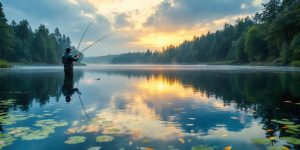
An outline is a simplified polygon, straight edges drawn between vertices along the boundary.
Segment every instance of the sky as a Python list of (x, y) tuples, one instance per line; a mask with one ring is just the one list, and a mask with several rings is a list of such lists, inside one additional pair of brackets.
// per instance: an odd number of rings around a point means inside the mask
[(177, 45), (186, 40), (191, 40), (195, 35), (198, 36), (205, 34), (209, 31), (215, 31), (222, 28), (226, 22), (233, 23), (238, 18), (251, 16), (262, 9), (262, 4), (267, 0), (1, 0), (5, 14), (9, 22), (13, 20), (18, 22), (24, 19), (28, 20), (34, 31), (40, 24), (46, 25), (52, 33), (56, 27), (60, 29), (61, 33), (68, 35), (72, 41), (72, 45), (77, 46), (84, 31), (88, 24), (92, 23), (79, 49), (81, 50), (98, 39), (112, 32), (116, 32), (112, 36), (108, 37), (85, 52), (85, 56), (101, 56), (111, 54), (117, 54), (129, 52), (133, 52), (146, 51), (147, 49), (159, 51), (170, 44)]

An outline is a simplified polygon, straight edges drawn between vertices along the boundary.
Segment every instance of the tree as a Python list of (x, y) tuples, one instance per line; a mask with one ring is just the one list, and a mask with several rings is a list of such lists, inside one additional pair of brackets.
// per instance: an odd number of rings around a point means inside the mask
[(14, 50), (16, 54), (16, 56), (19, 56), (15, 61), (27, 62), (31, 60), (32, 55), (31, 54), (32, 47), (33, 33), (30, 26), (28, 21), (27, 20), (23, 20), (18, 23), (20, 24), (14, 24), (13, 21), (11, 25), (14, 31), (15, 42), (14, 46)]
[(241, 36), (238, 40), (233, 42), (232, 44), (232, 48), (234, 52), (235, 57), (234, 58), (235, 61), (239, 63), (243, 63), (248, 62), (248, 56), (246, 52), (245, 51), (245, 36)]
[(293, 60), (296, 61), (298, 60), (299, 62), (300, 58), (300, 34), (296, 35), (298, 36), (295, 36), (293, 40), (292, 39), (291, 48), (293, 56)]
[(34, 34), (33, 47), (33, 60), (37, 62), (42, 62), (46, 60), (48, 60), (48, 55), (47, 51), (48, 47), (47, 41), (48, 43), (48, 37), (49, 31), (44, 25), (40, 25), (37, 30), (36, 30)]
[(261, 18), (262, 22), (267, 23), (265, 24), (270, 24), (276, 17), (280, 9), (280, 0), (271, 0), (267, 3), (263, 4), (264, 9), (263, 10), (262, 15), (261, 13)]
[(13, 34), (12, 30), (7, 23), (7, 18), (6, 20), (5, 15), (2, 8), (2, 4), (0, 1), (0, 59), (6, 59), (10, 60), (13, 56), (12, 57), (13, 51)]
[(267, 43), (264, 39), (264, 33), (260, 30), (258, 26), (254, 25), (247, 31), (245, 39), (245, 50), (247, 53), (249, 57), (250, 61), (263, 61), (266, 57), (268, 53), (268, 51), (267, 46), (266, 48)]

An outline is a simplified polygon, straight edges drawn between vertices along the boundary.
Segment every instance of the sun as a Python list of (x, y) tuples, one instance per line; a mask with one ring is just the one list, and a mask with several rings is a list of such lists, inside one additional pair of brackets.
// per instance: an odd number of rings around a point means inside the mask
[(158, 39), (158, 45), (160, 46), (164, 46), (164, 42), (165, 43), (163, 39), (160, 37)]

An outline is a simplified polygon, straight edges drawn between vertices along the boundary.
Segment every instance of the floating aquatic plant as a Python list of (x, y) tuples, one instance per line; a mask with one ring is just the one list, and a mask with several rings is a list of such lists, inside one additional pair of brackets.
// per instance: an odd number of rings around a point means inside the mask
[(287, 147), (283, 146), (269, 146), (268, 145), (267, 150), (291, 150)]
[(298, 145), (300, 145), (300, 139), (293, 137), (280, 137), (280, 140), (283, 140), (291, 144)]
[(14, 99), (9, 99), (7, 100), (1, 100), (0, 102), (0, 106), (10, 106), (14, 104), (15, 104), (16, 100)]
[(21, 137), (23, 141), (24, 140), (38, 140), (45, 139), (49, 137), (50, 132), (46, 130), (32, 130), (32, 131), (25, 135)]
[(10, 136), (4, 135), (0, 137), (0, 149), (2, 149), (4, 147), (11, 145), (15, 140), (15, 138)]
[(96, 141), (101, 143), (104, 142), (109, 142), (113, 141), (114, 138), (111, 136), (105, 135), (101, 135), (103, 136), (98, 136), (96, 137)]
[(285, 120), (278, 120), (274, 119), (270, 121), (272, 121), (272, 122), (284, 125), (294, 125), (294, 122), (292, 122)]
[(93, 146), (95, 147), (90, 147), (86, 150), (100, 150), (102, 148), (99, 146)]
[(121, 132), (121, 130), (117, 128), (108, 128), (110, 129), (106, 129), (102, 132), (105, 134), (120, 134)]
[(8, 133), (6, 134), (11, 135), (15, 137), (21, 137), (29, 133), (31, 130), (29, 127), (16, 127), (14, 128), (10, 128), (6, 129), (8, 130)]
[(271, 144), (271, 140), (266, 138), (253, 138), (251, 139), (253, 143), (258, 144), (266, 145)]
[(71, 136), (73, 137), (69, 137), (68, 140), (67, 140), (63, 143), (68, 144), (76, 144), (85, 142), (86, 138), (87, 137), (81, 136)]
[(46, 113), (42, 115), (46, 116), (53, 116), (53, 114), (49, 113)]
[(190, 150), (214, 150), (214, 148), (204, 145), (200, 145), (192, 147), (192, 149)]
[(37, 122), (33, 125), (41, 127), (46, 126), (50, 126), (59, 127), (68, 125), (68, 122), (64, 121), (56, 121), (52, 119), (43, 119), (45, 120), (41, 120), (35, 121)]

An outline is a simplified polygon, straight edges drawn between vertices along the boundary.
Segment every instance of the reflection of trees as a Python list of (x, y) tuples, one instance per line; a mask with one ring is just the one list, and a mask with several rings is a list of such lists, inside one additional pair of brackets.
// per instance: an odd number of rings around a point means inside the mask
[[(18, 107), (23, 110), (27, 110), (32, 103), (32, 101), (37, 101), (40, 105), (44, 105), (49, 102), (50, 97), (55, 97), (58, 102), (61, 92), (61, 86), (63, 82), (64, 74), (60, 71), (22, 71), (18, 72), (14, 71), (8, 71), (0, 74), (0, 85), (2, 85), (0, 88), (0, 96), (1, 100), (10, 99), (16, 99), (17, 103), (12, 107), (16, 108)], [(83, 75), (83, 71), (76, 71), (74, 78), (74, 81), (77, 82)]]
[[(226, 106), (232, 102), (236, 103), (236, 109), (242, 111), (253, 113), (255, 118), (260, 117), (265, 129), (272, 129), (276, 131), (280, 129), (279, 127), (274, 125), (271, 121), (272, 119), (281, 118), (286, 118), (291, 120), (299, 117), (300, 112), (298, 105), (286, 103), (283, 101), (288, 101), (299, 102), (300, 98), (300, 73), (284, 72), (242, 71), (210, 71), (208, 70), (202, 71), (150, 71), (134, 70), (130, 71), (120, 70), (118, 71), (105, 71), (105, 73), (130, 77), (139, 77), (141, 76), (147, 78), (153, 77), (158, 78), (164, 77), (170, 83), (179, 81), (185, 86), (193, 87), (196, 91), (200, 91), (210, 97), (212, 96), (223, 100)], [(270, 136), (275, 132), (270, 132), (265, 135)]]

